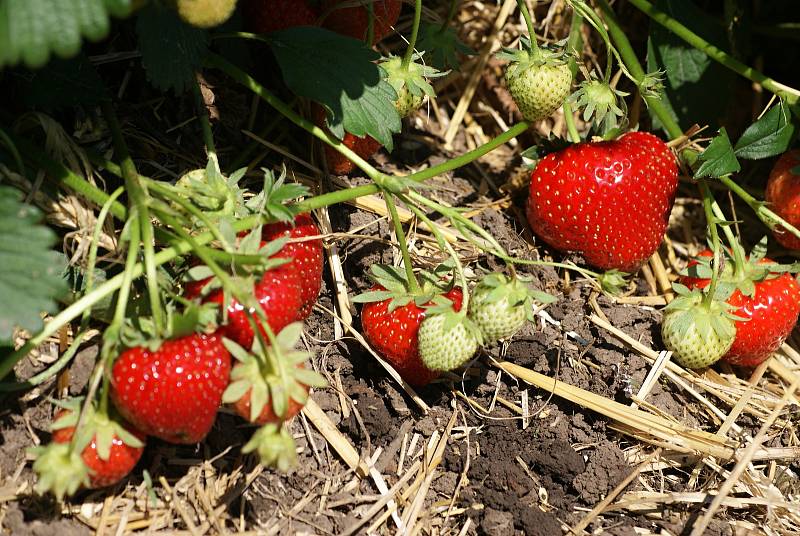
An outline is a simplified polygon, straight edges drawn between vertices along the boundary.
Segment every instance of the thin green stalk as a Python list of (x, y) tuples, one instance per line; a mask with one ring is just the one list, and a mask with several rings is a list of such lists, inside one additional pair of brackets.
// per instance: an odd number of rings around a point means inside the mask
[(384, 201), (391, 217), (395, 233), (403, 259), (404, 267), (409, 286), (410, 291), (415, 294), (420, 291), (420, 287), (413, 270), (413, 266), (408, 248), (406, 237), (402, 225), (392, 194), (388, 192), (383, 192)]
[(529, 36), (531, 44), (531, 51), (538, 51), (538, 46), (536, 34), (530, 13), (528, 9), (527, 4), (525, 0), (517, 0), (517, 3), (525, 21)]
[(156, 334), (160, 335), (165, 330), (165, 323), (160, 292), (158, 285), (156, 266), (154, 262), (155, 248), (155, 241), (153, 227), (147, 204), (148, 194), (142, 184), (123, 137), (122, 131), (111, 101), (104, 101), (102, 105), (103, 113), (111, 131), (115, 149), (121, 161), (120, 166), (125, 182), (126, 189), (130, 196), (130, 202), (137, 208), (137, 220), (140, 227), (141, 242), (143, 250), (146, 272), (146, 284), (153, 322), (156, 330)]
[(664, 12), (660, 10), (647, 0), (630, 0), (631, 4), (647, 15), (653, 20), (666, 28), (693, 47), (703, 52), (714, 60), (740, 75), (760, 85), (776, 95), (785, 99), (790, 103), (796, 103), (800, 97), (800, 90), (781, 84), (757, 70), (744, 64), (727, 53), (711, 44), (690, 30), (685, 26)]
[(706, 307), (710, 307), (714, 299), (720, 275), (720, 271), (722, 260), (722, 251), (718, 234), (716, 219), (713, 212), (714, 199), (712, 194), (705, 179), (699, 179), (699, 185), (703, 200), (703, 205), (709, 231), (711, 236), (713, 257), (712, 277), (711, 282), (703, 299), (703, 303)]
[[(603, 13), (605, 22), (608, 27), (609, 34), (625, 66), (638, 84), (644, 80), (646, 74), (639, 61), (625, 33), (619, 24), (613, 11), (606, 0), (596, 0)], [(649, 111), (657, 117), (670, 137), (676, 139), (684, 133), (677, 122), (672, 116), (660, 98), (652, 96), (642, 95)]]
[[(745, 260), (743, 256), (743, 250), (731, 228), (729, 225), (720, 225), (734, 255), (735, 270), (734, 277), (738, 279), (744, 275), (744, 265)], [(716, 201), (712, 198), (712, 211), (717, 218), (722, 221), (726, 221), (725, 215)], [(703, 181), (703, 182), (708, 190), (708, 186), (707, 182)]]
[(759, 218), (771, 228), (775, 226), (776, 224), (800, 239), (800, 231), (774, 212), (768, 208), (760, 201), (755, 198), (734, 181), (730, 176), (727, 175), (719, 178), (720, 182), (733, 192), (739, 197), (756, 213)]
[[(99, 246), (100, 236), (108, 214), (116, 200), (124, 191), (123, 187), (119, 187), (111, 195), (108, 200), (102, 207), (95, 224), (88, 254), (86, 272), (86, 279), (84, 287), (84, 293), (91, 292), (94, 284), (94, 269), (96, 265), (97, 254)], [(81, 322), (81, 329), (86, 329), (90, 318), (91, 308), (87, 308), (84, 312)]]
[(581, 139), (576, 127), (571, 106), (567, 101), (562, 105), (565, 122), (570, 140), (574, 143), (579, 143)]
[(375, 22), (375, 18), (374, 7), (373, 2), (368, 2), (366, 8), (368, 12), (368, 21), (367, 32), (365, 40), (367, 47), (372, 47), (374, 42)]
[(258, 95), (271, 106), (294, 123), (329, 145), (349, 159), (373, 181), (380, 182), (383, 178), (383, 174), (333, 136), (297, 114), (249, 75), (220, 56), (213, 54), (209, 54), (206, 61), (209, 67), (219, 69), (238, 82)]
[(421, 19), (422, 4), (422, 0), (415, 0), (415, 10), (411, 36), (404, 56), (402, 60), (401, 69), (406, 70), (411, 62), (415, 48)]
[(459, 314), (462, 316), (466, 316), (469, 306), (469, 293), (467, 280), (463, 270), (463, 266), (458, 255), (452, 246), (439, 230), (435, 224), (411, 201), (404, 197), (404, 200), (409, 208), (418, 218), (424, 222), (430, 231), (435, 236), (437, 240), (447, 251), (454, 262), (456, 272), (462, 292), (462, 302)]
[(213, 159), (217, 163), (217, 156), (213, 134), (210, 122), (197, 75), (195, 75), (195, 82), (192, 86), (195, 99), (195, 103), (197, 112), (201, 127), (202, 135), (206, 149), (207, 154), (209, 159)]

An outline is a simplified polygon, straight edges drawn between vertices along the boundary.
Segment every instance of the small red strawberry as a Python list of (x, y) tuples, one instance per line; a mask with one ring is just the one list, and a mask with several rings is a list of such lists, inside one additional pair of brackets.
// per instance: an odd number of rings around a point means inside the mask
[[(302, 321), (309, 316), (320, 292), (322, 281), (323, 259), (323, 247), (320, 239), (288, 243), (275, 255), (293, 260), (286, 265), (299, 274), (301, 282), (300, 298), (302, 303), (297, 319)], [(265, 241), (270, 241), (283, 237), (291, 239), (297, 239), (320, 235), (319, 229), (308, 213), (304, 213), (296, 216), (293, 223), (287, 222), (278, 222), (265, 225), (262, 229), (262, 236)]]
[(326, 385), (324, 378), (312, 370), (306, 369), (303, 365), (309, 357), (309, 353), (294, 349), (299, 344), (302, 331), (302, 323), (296, 322), (288, 326), (275, 336), (275, 344), (263, 347), (260, 340), (256, 339), (250, 352), (232, 341), (225, 341), (225, 345), (237, 361), (231, 373), (231, 381), (223, 396), (223, 401), (232, 405), (238, 414), (247, 421), (261, 425), (272, 423), (280, 423), (290, 419), (300, 411), (306, 403), (310, 386), (321, 387)]
[(319, 16), (319, 11), (315, 6), (313, 1), (305, 0), (244, 0), (241, 5), (246, 28), (255, 33), (268, 33), (300, 26), (317, 26), (317, 20)]
[(426, 307), (432, 306), (443, 298), (452, 303), (452, 308), (456, 311), (460, 310), (463, 296), (460, 288), (455, 287), (445, 292), (430, 282), (437, 280), (432, 278), (426, 280), (422, 290), (415, 296), (409, 292), (404, 274), (392, 267), (377, 265), (373, 268), (373, 277), (378, 283), (368, 292), (356, 298), (355, 301), (364, 303), (361, 314), (361, 322), (364, 336), (376, 352), (389, 362), (406, 382), (415, 386), (424, 386), (437, 377), (438, 373), (431, 370), (424, 365), (419, 354), (419, 328), (426, 316)]
[[(765, 197), (771, 209), (788, 223), (796, 228), (800, 228), (800, 148), (784, 153), (778, 160), (772, 170), (768, 179)], [(780, 244), (789, 249), (800, 250), (800, 238), (780, 227), (773, 229), (773, 235)]]
[[(366, 40), (369, 22), (369, 12), (367, 4), (368, 0), (364, 0), (364, 5), (338, 8), (339, 5), (348, 2), (348, 0), (324, 0), (322, 6), (323, 18), (322, 23), (323, 27), (338, 33), (361, 40)], [(377, 43), (389, 34), (399, 17), (403, 3), (399, 0), (376, 0), (371, 3), (374, 15), (373, 30), (373, 44)]]
[(37, 488), (40, 492), (51, 491), (59, 498), (66, 494), (71, 495), (81, 486), (95, 489), (113, 485), (127, 476), (138, 462), (143, 452), (146, 436), (128, 425), (109, 418), (106, 414), (96, 410), (92, 404), (88, 409), (79, 434), (75, 436), (81, 408), (81, 398), (65, 402), (57, 402), (61, 407), (54, 416), (52, 442), (48, 446), (35, 448), (36, 459), (33, 468), (39, 477)]
[[(800, 313), (800, 285), (794, 275), (783, 270), (782, 266), (754, 251), (741, 267), (736, 266), (735, 259), (727, 262), (721, 274), (720, 285), (729, 285), (732, 291), (726, 302), (733, 307), (733, 314), (746, 320), (736, 322), (736, 338), (723, 360), (735, 365), (754, 367), (767, 359), (786, 339), (796, 324)], [(689, 275), (681, 278), (681, 283), (690, 288), (706, 288), (710, 283), (710, 269), (706, 261), (714, 255), (707, 250), (700, 253), (697, 259), (690, 262), (687, 268)]]
[(603, 269), (615, 269), (625, 272), (634, 272), (652, 255), (662, 241), (674, 200), (678, 182), (676, 161), (668, 146), (655, 136), (644, 132), (630, 132), (613, 141), (581, 143), (548, 155), (539, 162), (532, 174), (527, 210), (527, 219), (536, 234), (557, 250), (580, 252), (588, 263)]
[[(381, 148), (381, 144), (369, 136), (362, 137), (358, 137), (346, 131), (342, 142), (345, 146), (354, 151), (357, 155), (366, 160), (376, 153)], [(325, 158), (329, 172), (336, 175), (346, 175), (352, 172), (355, 168), (355, 164), (346, 157), (327, 144), (324, 144), (324, 148)], [(326, 128), (326, 114), (325, 109), (318, 105), (314, 105), (313, 110), (314, 120), (316, 125), (322, 128)]]
[[(251, 292), (254, 300), (260, 307), (267, 320), (267, 324), (273, 333), (277, 333), (297, 319), (303, 303), (302, 298), (303, 284), (301, 275), (287, 263), (265, 271), (254, 283), (251, 277), (237, 280), (242, 288)], [(252, 317), (265, 335), (262, 322), (257, 314), (254, 306), (247, 307), (231, 296), (227, 301), (223, 289), (219, 288), (210, 293), (202, 302), (207, 303), (227, 304), (221, 334), (246, 348), (253, 344), (254, 334), (249, 318)]]
[(111, 398), (122, 415), (141, 431), (169, 442), (190, 444), (201, 441), (211, 429), (227, 383), (231, 365), (230, 356), (222, 341), (222, 336), (215, 333), (210, 335), (196, 333), (160, 342), (156, 340), (148, 346), (136, 346), (123, 351), (114, 361), (111, 373)]

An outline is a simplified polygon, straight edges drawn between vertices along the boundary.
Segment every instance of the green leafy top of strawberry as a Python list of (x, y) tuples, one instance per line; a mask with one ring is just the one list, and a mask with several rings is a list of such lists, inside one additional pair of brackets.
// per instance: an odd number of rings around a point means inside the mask
[(315, 371), (299, 366), (310, 358), (309, 352), (295, 350), (303, 330), (302, 322), (294, 322), (276, 334), (274, 344), (265, 347), (259, 336), (255, 338), (250, 352), (227, 338), (223, 340), (225, 346), (238, 362), (231, 374), (231, 381), (222, 398), (224, 403), (234, 403), (250, 392), (251, 421), (255, 421), (267, 403), (271, 404), (276, 415), (285, 416), (290, 398), (304, 405), (307, 398), (307, 387), (323, 387), (328, 384), (321, 375)]
[(599, 127), (600, 132), (608, 132), (618, 126), (618, 118), (626, 118), (626, 106), (624, 98), (630, 94), (612, 87), (609, 83), (591, 76), (581, 84), (576, 92), (569, 97), (569, 101), (574, 102), (579, 109), (583, 109), (582, 119), (587, 122), (593, 119), (594, 124)]
[(281, 471), (286, 471), (297, 463), (294, 440), (284, 426), (271, 423), (263, 426), (256, 431), (248, 442), (242, 448), (243, 453), (256, 452), (259, 456), (261, 464), (268, 467), (273, 467)]
[[(756, 283), (770, 279), (774, 279), (785, 273), (800, 273), (800, 261), (788, 265), (776, 263), (765, 259), (767, 250), (767, 237), (765, 236), (753, 247), (749, 255), (745, 255), (742, 247), (738, 242), (734, 244), (734, 250), (723, 249), (724, 255), (724, 263), (721, 270), (717, 293), (725, 300), (737, 290), (747, 297), (755, 296)], [(693, 260), (682, 275), (692, 279), (710, 279), (713, 271), (711, 264), (713, 256), (700, 256)]]
[(355, 303), (368, 303), (389, 300), (388, 311), (392, 311), (413, 302), (419, 307), (423, 307), (432, 313), (446, 311), (448, 307), (452, 308), (452, 302), (441, 295), (453, 288), (453, 279), (447, 280), (443, 279), (452, 273), (453, 268), (451, 260), (440, 265), (431, 272), (422, 270), (416, 273), (420, 289), (416, 292), (412, 292), (404, 270), (393, 266), (377, 264), (371, 266), (369, 277), (383, 289), (367, 291), (353, 298)]
[(520, 39), (520, 49), (505, 48), (495, 56), (499, 59), (506, 60), (512, 62), (507, 69), (507, 77), (512, 78), (520, 76), (529, 69), (544, 66), (557, 66), (566, 64), (569, 59), (569, 54), (566, 50), (566, 40), (559, 41), (553, 45), (539, 45), (536, 49), (532, 49), (530, 38), (523, 36)]
[(482, 301), (489, 303), (495, 303), (505, 300), (512, 306), (525, 305), (526, 317), (529, 321), (533, 321), (533, 300), (545, 304), (556, 302), (555, 297), (542, 291), (534, 289), (525, 283), (532, 281), (533, 277), (516, 274), (512, 279), (501, 273), (490, 273), (482, 278), (478, 285), (489, 291), (482, 295)]
[(218, 309), (215, 304), (198, 304), (187, 302), (183, 310), (177, 310), (175, 304), (169, 304), (166, 308), (166, 330), (159, 334), (152, 318), (145, 316), (128, 318), (120, 331), (120, 340), (126, 348), (143, 347), (155, 352), (165, 340), (184, 337), (194, 333), (210, 333), (217, 329), (218, 323)]
[(706, 341), (714, 331), (721, 340), (733, 340), (736, 331), (735, 322), (746, 320), (735, 315), (731, 312), (734, 308), (725, 302), (719, 289), (712, 300), (706, 302), (704, 292), (698, 289), (691, 290), (680, 283), (674, 283), (673, 290), (678, 294), (678, 298), (669, 303), (663, 310), (667, 314), (678, 314), (674, 323), (678, 338), (686, 337), (693, 325)]
[[(435, 97), (435, 92), (427, 79), (444, 76), (448, 72), (441, 72), (433, 67), (418, 62), (422, 57), (423, 53), (414, 53), (411, 61), (407, 66), (403, 66), (403, 58), (398, 56), (391, 56), (383, 59), (379, 65), (386, 73), (386, 79), (398, 95), (397, 107), (401, 116), (407, 115), (421, 104), (423, 96)], [(416, 102), (403, 104), (402, 101), (410, 99)]]

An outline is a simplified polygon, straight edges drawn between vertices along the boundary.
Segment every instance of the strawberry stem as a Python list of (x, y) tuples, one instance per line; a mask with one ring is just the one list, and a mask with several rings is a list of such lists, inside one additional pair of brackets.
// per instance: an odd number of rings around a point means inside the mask
[(533, 24), (532, 19), (525, 0), (517, 0), (517, 3), (520, 10), (525, 21), (529, 36), (531, 45), (531, 52), (535, 52), (538, 51), (538, 46), (537, 39)]
[(375, 18), (374, 9), (374, 3), (371, 1), (366, 3), (366, 8), (368, 12), (368, 20), (367, 31), (366, 35), (365, 40), (367, 47), (372, 47), (374, 39)]
[(422, 0), (415, 0), (415, 9), (411, 36), (404, 56), (402, 60), (401, 67), (403, 70), (407, 70), (412, 59), (418, 34), (421, 18), (422, 4)]
[(574, 143), (579, 143), (581, 139), (576, 127), (574, 119), (572, 107), (569, 102), (565, 102), (562, 106), (565, 122), (570, 141)]
[(209, 159), (214, 161), (216, 167), (219, 168), (213, 135), (207, 109), (205, 103), (200, 86), (200, 75), (198, 71), (195, 75), (194, 83), (192, 87), (195, 99), (195, 104), (200, 122), (202, 135), (206, 149), (207, 154)]
[[(734, 277), (737, 281), (741, 281), (745, 276), (745, 260), (743, 251), (740, 243), (731, 229), (728, 225), (721, 226), (732, 251), (734, 255)], [(725, 221), (726, 217), (716, 201), (712, 199), (712, 210), (718, 219)]]
[[(136, 224), (140, 226), (141, 241), (144, 257), (146, 276), (146, 283), (152, 316), (155, 327), (156, 334), (161, 334), (165, 327), (160, 293), (158, 285), (156, 266), (154, 260), (155, 251), (154, 246), (154, 232), (147, 202), (149, 196), (139, 177), (138, 173), (126, 145), (119, 122), (110, 100), (105, 100), (102, 105), (103, 113), (111, 131), (115, 149), (121, 160), (120, 166), (125, 183), (126, 190), (130, 196), (130, 203), (135, 205), (138, 216), (135, 220)], [(133, 247), (138, 250), (139, 244)]]
[(722, 264), (722, 252), (717, 227), (716, 219), (713, 209), (714, 199), (712, 194), (705, 179), (699, 179), (699, 186), (703, 200), (703, 205), (709, 231), (711, 236), (713, 257), (713, 261), (711, 282), (707, 289), (703, 299), (703, 304), (706, 308), (710, 307), (715, 298), (716, 290), (720, 275), (720, 271)]
[(405, 234), (402, 227), (402, 223), (398, 214), (392, 194), (383, 191), (384, 200), (391, 217), (395, 233), (403, 259), (404, 267), (409, 286), (409, 290), (412, 294), (416, 294), (420, 292), (420, 287), (413, 270), (413, 266), (408, 248)]

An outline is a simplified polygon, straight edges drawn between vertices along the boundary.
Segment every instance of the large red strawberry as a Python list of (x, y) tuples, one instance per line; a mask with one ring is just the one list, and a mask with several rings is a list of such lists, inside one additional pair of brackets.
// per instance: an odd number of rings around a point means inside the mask
[[(143, 452), (146, 436), (139, 431), (96, 414), (85, 420), (84, 425), (92, 428), (91, 441), (82, 449), (81, 458), (89, 470), (90, 488), (101, 488), (115, 484), (127, 476), (138, 462)], [(57, 412), (54, 418), (52, 441), (56, 443), (66, 444), (71, 442), (75, 434), (75, 427), (78, 421), (79, 412), (63, 409)], [(136, 441), (131, 441), (131, 436), (135, 437)], [(102, 445), (103, 440), (109, 444)]]
[[(784, 153), (778, 160), (772, 170), (768, 179), (765, 197), (771, 209), (788, 223), (796, 228), (800, 228), (800, 148)], [(789, 249), (800, 249), (800, 238), (780, 227), (773, 230), (773, 235), (780, 244)]]
[(424, 386), (437, 377), (438, 373), (431, 370), (425, 366), (420, 358), (418, 332), (428, 310), (444, 297), (449, 309), (450, 305), (446, 301), (452, 302), (452, 310), (460, 311), (463, 295), (461, 289), (456, 287), (444, 292), (434, 282), (438, 280), (433, 277), (425, 277), (423, 287), (416, 295), (410, 292), (404, 273), (394, 268), (375, 264), (372, 271), (372, 277), (377, 283), (370, 291), (355, 298), (355, 301), (364, 303), (361, 313), (361, 322), (364, 336), (375, 351), (390, 363), (405, 381), (414, 386)]
[(230, 356), (222, 341), (222, 336), (216, 333), (209, 335), (197, 333), (146, 346), (136, 346), (123, 351), (114, 361), (111, 373), (111, 397), (116, 407), (124, 417), (141, 431), (169, 442), (191, 444), (202, 440), (211, 429), (229, 377), (231, 362)]
[(81, 411), (82, 398), (56, 402), (61, 408), (56, 412), (52, 426), (52, 442), (46, 446), (38, 447), (32, 450), (36, 457), (33, 468), (39, 477), (35, 488), (42, 493), (50, 491), (60, 499), (65, 495), (71, 495), (81, 487), (90, 488), (101, 488), (115, 484), (129, 474), (142, 455), (146, 436), (129, 425), (110, 418), (106, 412), (97, 410), (93, 404), (88, 405), (79, 433), (75, 434)]
[(588, 263), (606, 270), (615, 269), (625, 272), (635, 272), (654, 252), (662, 241), (678, 185), (676, 160), (667, 145), (654, 135), (643, 132), (630, 132), (613, 141), (579, 143), (546, 156), (538, 164), (532, 174), (526, 217), (537, 235), (557, 250), (580, 252)]
[(299, 26), (315, 26), (320, 13), (313, 0), (244, 0), (242, 4), (245, 26), (251, 31), (258, 33), (267, 33)]
[[(280, 257), (287, 257), (292, 259), (288, 266), (299, 274), (301, 282), (300, 298), (302, 303), (297, 319), (302, 321), (309, 316), (319, 294), (322, 282), (323, 256), (323, 248), (321, 239), (287, 243), (276, 255)], [(320, 235), (319, 229), (308, 213), (304, 213), (296, 216), (293, 223), (289, 222), (278, 222), (266, 225), (262, 228), (262, 236), (265, 241), (270, 241), (283, 237), (298, 239)]]
[[(364, 5), (338, 8), (337, 6), (351, 0), (324, 0), (322, 11), (327, 14), (322, 21), (322, 26), (338, 33), (361, 40), (366, 40), (369, 21), (368, 0), (364, 0)], [(373, 45), (389, 34), (399, 17), (403, 3), (399, 0), (377, 0), (371, 3), (374, 15), (373, 32)]]
[[(358, 137), (346, 131), (342, 143), (347, 147), (352, 150), (363, 159), (368, 159), (373, 155), (381, 148), (381, 144), (370, 136)], [(327, 144), (324, 144), (324, 148), (325, 158), (329, 172), (338, 175), (346, 175), (352, 172), (355, 168), (355, 164), (342, 154)], [(315, 124), (322, 128), (326, 128), (326, 114), (325, 109), (318, 105), (314, 105), (313, 109), (313, 113)]]
[[(747, 320), (736, 322), (736, 336), (730, 349), (722, 359), (736, 365), (753, 367), (766, 360), (786, 339), (797, 322), (800, 311), (800, 284), (791, 273), (770, 271), (769, 265), (776, 266), (773, 260), (751, 255), (752, 260), (742, 263), (741, 267), (736, 266), (735, 260), (730, 260), (723, 269), (720, 279), (720, 284), (729, 284), (735, 287), (727, 301), (734, 308), (731, 312), (736, 316)], [(710, 269), (703, 263), (693, 260), (688, 265), (689, 275), (682, 277), (681, 283), (690, 288), (704, 288), (710, 284)], [(699, 259), (708, 259), (714, 255), (707, 249), (699, 254)]]

